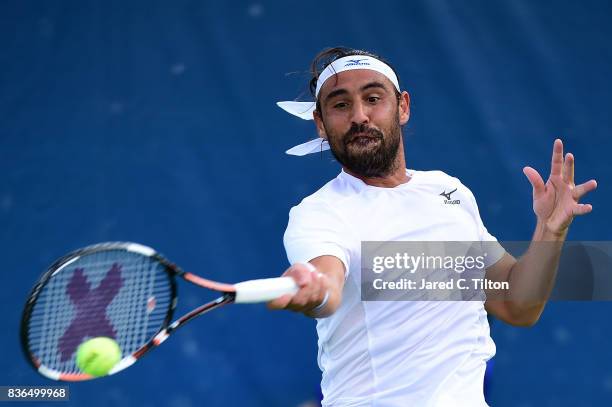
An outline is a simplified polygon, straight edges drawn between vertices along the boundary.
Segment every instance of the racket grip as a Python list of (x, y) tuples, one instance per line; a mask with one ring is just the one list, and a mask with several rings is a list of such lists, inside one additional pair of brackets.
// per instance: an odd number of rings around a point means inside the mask
[(266, 302), (277, 298), (286, 294), (294, 294), (298, 291), (298, 287), (292, 277), (279, 277), (277, 278), (259, 279), (246, 281), (234, 284), (236, 290), (235, 303), (249, 303)]

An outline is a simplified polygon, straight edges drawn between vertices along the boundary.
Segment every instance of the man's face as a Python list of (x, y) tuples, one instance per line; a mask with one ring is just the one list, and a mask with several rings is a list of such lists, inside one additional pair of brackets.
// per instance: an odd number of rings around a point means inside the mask
[(319, 94), (320, 106), (321, 110), (315, 117), (320, 135), (328, 139), (332, 153), (343, 166), (355, 174), (366, 177), (384, 177), (393, 171), (401, 140), (401, 126), (408, 121), (408, 94), (402, 94), (399, 105), (394, 86), (383, 74), (369, 70), (352, 70), (340, 73), (326, 81)]

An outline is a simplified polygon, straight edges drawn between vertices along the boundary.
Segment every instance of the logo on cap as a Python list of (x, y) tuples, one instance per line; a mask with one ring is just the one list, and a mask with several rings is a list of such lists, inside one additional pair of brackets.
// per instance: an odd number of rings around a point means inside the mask
[(360, 61), (365, 61), (368, 59), (366, 58), (362, 59), (356, 59), (348, 60), (348, 62), (344, 65), (345, 67), (350, 66), (359, 66), (361, 65), (368, 66), (371, 64), (368, 62), (362, 62)]

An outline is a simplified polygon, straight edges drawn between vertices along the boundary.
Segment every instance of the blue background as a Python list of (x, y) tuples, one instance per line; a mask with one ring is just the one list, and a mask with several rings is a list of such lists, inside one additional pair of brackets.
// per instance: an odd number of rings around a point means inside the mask
[[(608, 1), (462, 1), (438, 0), (365, 2), (183, 1), (5, 1), (0, 4), (0, 241), (3, 261), (0, 302), (2, 319), (0, 385), (54, 384), (37, 375), (22, 358), (17, 335), (22, 305), (33, 283), (49, 263), (65, 252), (98, 241), (131, 240), (153, 246), (188, 270), (225, 282), (279, 275), (287, 266), (282, 240), (289, 209), (336, 174), (339, 168), (328, 153), (301, 158), (285, 156), (284, 150), (315, 135), (312, 124), (285, 114), (273, 103), (307, 95), (307, 67), (313, 55), (326, 46), (344, 45), (376, 51), (391, 61), (412, 98), (412, 118), (404, 131), (408, 168), (439, 169), (460, 178), (475, 194), (487, 229), (501, 240), (529, 240), (534, 226), (530, 186), (521, 169), (529, 164), (547, 175), (553, 139), (559, 136), (576, 156), (576, 181), (598, 179), (599, 189), (589, 197), (595, 212), (573, 222), (570, 240), (610, 240), (610, 187), (612, 34), (611, 7)], [(97, 381), (70, 385), (71, 405), (226, 406), (295, 406), (319, 396), (314, 322), (298, 315), (268, 311), (262, 306), (236, 306), (205, 316), (181, 330), (156, 351), (119, 375)], [(492, 329), (498, 348), (490, 397), (493, 406), (603, 406), (612, 404), (611, 303), (550, 303), (538, 325), (530, 329), (512, 328), (497, 321)], [(202, 291), (181, 285), (179, 313), (203, 302)]]

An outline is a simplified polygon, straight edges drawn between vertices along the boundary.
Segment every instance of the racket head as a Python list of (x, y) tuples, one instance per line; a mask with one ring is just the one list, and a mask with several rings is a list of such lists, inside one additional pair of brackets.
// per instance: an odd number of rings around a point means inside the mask
[(129, 242), (107, 242), (86, 247), (65, 255), (52, 264), (32, 289), (23, 311), (20, 331), (22, 348), (27, 359), (38, 372), (50, 379), (68, 381), (77, 381), (93, 379), (91, 375), (81, 372), (76, 363), (76, 350), (81, 343), (94, 337), (104, 336), (116, 340), (122, 350), (122, 358), (108, 374), (113, 374), (127, 367), (152, 346), (156, 335), (165, 330), (171, 322), (177, 302), (177, 289), (175, 276), (183, 274), (182, 270), (149, 247)]

